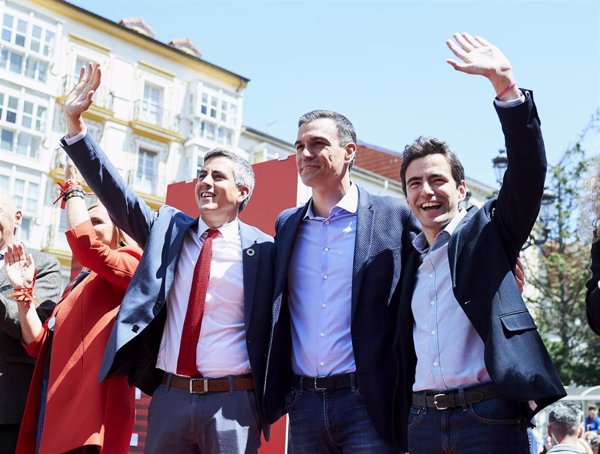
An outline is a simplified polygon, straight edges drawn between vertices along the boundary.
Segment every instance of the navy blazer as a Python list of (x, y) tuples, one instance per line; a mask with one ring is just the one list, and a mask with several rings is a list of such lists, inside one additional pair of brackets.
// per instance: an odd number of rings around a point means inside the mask
[[(62, 144), (89, 185), (108, 211), (113, 221), (139, 243), (145, 249), (142, 258), (124, 297), (107, 345), (100, 373), (100, 379), (117, 374), (127, 374), (130, 383), (151, 395), (160, 383), (163, 372), (155, 367), (166, 317), (166, 303), (174, 278), (177, 264), (187, 231), (197, 225), (198, 220), (170, 206), (164, 206), (156, 213), (123, 182), (118, 172), (88, 133), (83, 139), (70, 146), (63, 139)], [(240, 222), (240, 233), (243, 252), (244, 305), (246, 340), (258, 405), (261, 410), (265, 362), (270, 324), (270, 308), (272, 299), (274, 251), (273, 238), (258, 229)], [(263, 429), (268, 437), (268, 426), (259, 410)]]
[[(352, 343), (360, 391), (374, 426), (384, 439), (391, 440), (390, 423), (392, 407), (391, 403), (394, 381), (393, 356), (392, 351), (397, 303), (393, 295), (401, 275), (403, 252), (419, 231), (416, 221), (404, 201), (397, 198), (377, 196), (359, 188), (359, 201), (357, 215), (355, 247), (353, 265), (351, 311), (351, 327)], [(288, 270), (298, 229), (308, 208), (307, 204), (301, 207), (289, 209), (281, 213), (276, 224), (276, 243), (277, 249), (275, 289), (272, 311), (273, 315), (266, 374), (264, 403), (266, 419), (272, 423), (285, 413), (285, 395), (291, 388), (292, 367), (291, 362), (292, 351), (287, 283)]]
[(592, 278), (587, 283), (586, 304), (588, 324), (596, 334), (600, 335), (600, 290), (598, 287), (598, 283), (600, 280), (600, 240), (596, 240), (592, 245), (591, 252), (591, 264)]
[[(454, 296), (485, 344), (485, 364), (492, 381), (509, 397), (524, 403), (524, 416), (530, 418), (541, 409), (566, 395), (560, 379), (520, 293), (514, 275), (514, 268), (520, 249), (527, 239), (536, 220), (543, 192), (546, 169), (546, 158), (539, 120), (531, 92), (523, 90), (526, 96), (526, 103), (512, 108), (496, 108), (505, 137), (508, 161), (508, 166), (499, 195), (490, 200), (479, 209), (472, 206), (449, 239), (448, 252)], [(421, 259), (414, 248), (403, 275), (395, 347), (398, 357), (398, 381), (395, 397), (397, 402), (393, 422), (395, 441), (401, 449), (407, 450), (407, 423), (415, 375), (416, 358), (413, 341), (413, 318), (411, 305), (416, 273)], [(535, 401), (536, 408), (532, 410), (526, 402)]]

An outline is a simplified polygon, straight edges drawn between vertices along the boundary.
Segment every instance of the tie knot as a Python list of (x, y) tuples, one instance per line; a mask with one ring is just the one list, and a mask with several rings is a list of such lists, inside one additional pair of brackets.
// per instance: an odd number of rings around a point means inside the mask
[(205, 231), (205, 235), (206, 239), (213, 238), (214, 238), (219, 234), (219, 230), (218, 229), (210, 228)]

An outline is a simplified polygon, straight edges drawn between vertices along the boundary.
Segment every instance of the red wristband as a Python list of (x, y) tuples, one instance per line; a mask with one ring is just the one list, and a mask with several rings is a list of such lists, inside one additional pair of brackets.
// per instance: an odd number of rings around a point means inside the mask
[(516, 86), (516, 84), (517, 83), (513, 82), (510, 84), (498, 94), (497, 93), (496, 99), (500, 100), (502, 97)]

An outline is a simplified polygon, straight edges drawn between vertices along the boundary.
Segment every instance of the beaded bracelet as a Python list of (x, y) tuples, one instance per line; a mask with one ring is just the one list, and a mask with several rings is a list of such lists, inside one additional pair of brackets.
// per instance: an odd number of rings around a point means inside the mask
[(75, 188), (71, 188), (66, 191), (63, 197), (63, 202), (65, 202), (74, 197), (79, 197), (83, 199), (85, 199), (86, 194), (85, 193), (82, 189)]

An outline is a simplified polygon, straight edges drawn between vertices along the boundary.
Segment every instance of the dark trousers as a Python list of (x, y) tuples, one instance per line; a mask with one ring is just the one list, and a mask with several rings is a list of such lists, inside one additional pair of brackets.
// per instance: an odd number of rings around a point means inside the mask
[(18, 435), (20, 427), (20, 424), (0, 424), (0, 453), (5, 454), (14, 454), (17, 444)]
[(527, 430), (528, 422), (522, 415), (522, 410), (519, 403), (511, 399), (502, 396), (488, 399), (478, 403), (452, 409), (440, 410), (413, 405), (410, 410), (408, 432), (409, 450), (411, 454), (529, 454), (530, 450)]

